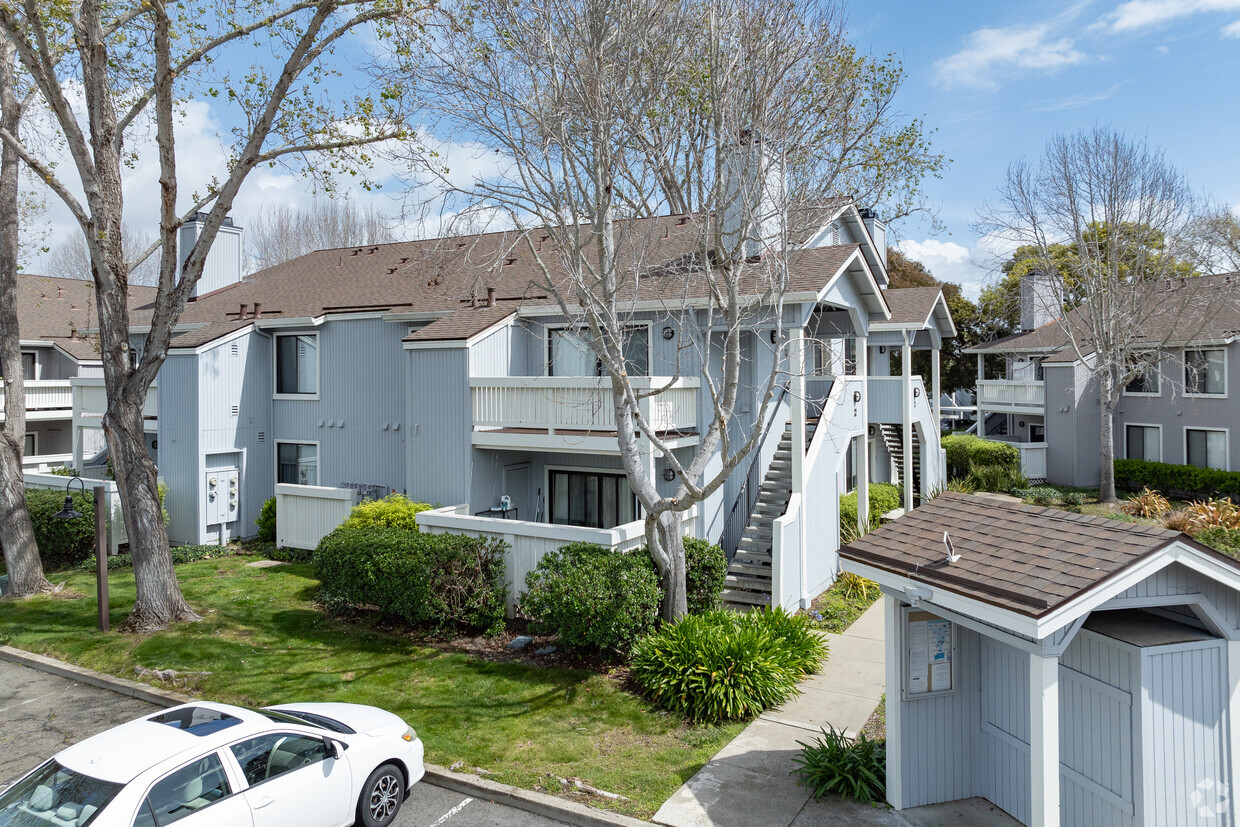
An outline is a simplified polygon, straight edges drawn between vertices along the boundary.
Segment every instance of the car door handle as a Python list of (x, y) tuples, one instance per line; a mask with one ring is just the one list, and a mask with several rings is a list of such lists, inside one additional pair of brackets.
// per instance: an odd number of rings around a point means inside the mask
[(274, 798), (268, 795), (264, 795), (255, 801), (254, 805), (254, 809), (261, 809), (268, 806), (274, 802)]

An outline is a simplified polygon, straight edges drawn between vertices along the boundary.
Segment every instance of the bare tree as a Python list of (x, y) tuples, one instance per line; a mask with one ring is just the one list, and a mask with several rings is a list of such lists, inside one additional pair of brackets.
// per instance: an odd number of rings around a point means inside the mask
[(1203, 268), (1216, 271), (1240, 271), (1240, 214), (1235, 210), (1224, 207), (1216, 207), (1209, 211), (1199, 225), (1199, 231), (1195, 237), (1197, 258)]
[[(1188, 339), (1210, 319), (1209, 300), (1197, 291), (1168, 289), (1185, 275), (1184, 260), (1191, 260), (1202, 215), (1202, 200), (1159, 150), (1105, 126), (1051, 138), (1039, 162), (1019, 161), (1010, 166), (997, 203), (981, 210), (980, 226), (1018, 242), (1038, 268), (1050, 273), (1067, 268), (1073, 291), (1070, 313), (1061, 312), (1064, 296), (1055, 297), (1057, 322), (1077, 361), (1097, 384), (1101, 409), (1101, 467), (1100, 502), (1115, 501), (1113, 418), (1122, 388), (1164, 361), (1168, 345)], [(1072, 245), (1072, 255), (1064, 255), (1064, 245)]]
[[(44, 274), (52, 277), (72, 279), (91, 279), (90, 253), (87, 244), (80, 235), (75, 235), (54, 246), (48, 255)], [(152, 245), (153, 239), (146, 234), (135, 231), (127, 223), (122, 226), (122, 245), (127, 260), (134, 261)], [(129, 275), (129, 283), (153, 287), (158, 281), (158, 259), (148, 255), (133, 267)]]
[[(500, 216), (539, 265), (544, 289), (581, 334), (611, 385), (620, 459), (645, 514), (647, 542), (666, 591), (662, 614), (675, 619), (686, 611), (681, 514), (718, 490), (760, 439), (776, 389), (788, 370), (782, 321), (783, 299), (798, 240), (822, 221), (822, 210), (799, 209), (834, 193), (862, 158), (839, 149), (850, 127), (827, 128), (821, 92), (843, 99), (860, 92), (855, 72), (824, 81), (822, 63), (851, 53), (842, 16), (834, 6), (802, 0), (774, 5), (757, 0), (549, 0), (535, 5), (485, 0), (470, 4), (460, 26), (430, 45), (432, 66), (418, 69), (424, 95), (442, 114), (437, 127), (459, 128), (464, 137), (500, 159), (500, 174), (457, 187), (464, 215)], [(682, 463), (642, 404), (665, 389), (632, 381), (625, 348), (632, 318), (657, 295), (661, 312), (691, 320), (685, 357), (700, 370), (711, 405), (693, 456)], [(743, 333), (763, 324), (780, 329), (766, 373), (753, 381), (760, 403), (753, 428), (737, 428)], [(692, 208), (693, 252), (669, 263), (654, 229), (630, 218)], [(660, 496), (649, 461), (650, 451), (663, 455), (677, 474), (675, 493)], [(809, 160), (829, 154), (836, 162), (814, 166)], [(864, 163), (884, 164), (870, 152)]]
[(250, 269), (255, 270), (273, 266), (317, 250), (339, 247), (376, 245), (398, 240), (391, 223), (371, 205), (360, 207), (352, 200), (315, 198), (308, 207), (300, 208), (284, 204), (268, 204), (247, 226), (247, 254)]
[[(62, 168), (53, 168), (10, 130), (0, 129), (0, 136), (70, 209), (87, 245), (96, 291), (104, 378), (109, 400), (103, 424), (124, 509), (136, 581), (136, 603), (125, 625), (131, 629), (159, 628), (173, 621), (199, 618), (181, 595), (170, 555), (157, 492), (156, 469), (144, 446), (143, 409), (147, 392), (166, 357), (174, 328), (203, 270), (206, 257), (245, 180), (256, 167), (284, 162), (312, 172), (321, 153), (331, 153), (334, 167), (357, 171), (366, 162), (357, 148), (402, 135), (398, 90), (380, 79), (371, 94), (356, 95), (341, 104), (320, 90), (334, 71), (330, 58), (342, 39), (363, 27), (379, 26), (381, 38), (393, 35), (383, 25), (397, 14), (415, 15), (426, 6), (374, 0), (252, 0), (219, 8), (215, 17), (202, 16), (198, 7), (142, 2), (103, 3), (98, 0), (81, 0), (60, 8), (28, 3), (0, 6), (0, 30), (15, 45), (18, 58), (42, 97), (72, 159)], [(226, 174), (189, 198), (189, 210), (177, 211), (183, 175), (175, 157), (177, 100), (198, 91), (234, 105), (244, 125), (236, 129)], [(152, 133), (159, 162), (159, 236), (149, 248), (131, 261), (124, 246), (122, 178), (132, 152), (126, 148), (126, 139), (140, 126)], [(128, 285), (133, 266), (150, 254), (158, 257), (158, 290), (140, 361), (131, 366)], [(251, 65), (239, 79), (224, 75), (202, 84), (202, 69), (225, 57), (228, 46), (254, 40), (271, 56), (273, 69)], [(208, 205), (212, 210), (179, 269), (176, 238), (180, 226)], [(61, 53), (74, 56), (71, 72), (58, 67)], [(72, 107), (79, 94), (85, 100), (84, 114)], [(74, 195), (70, 180), (86, 195), (83, 200)]]

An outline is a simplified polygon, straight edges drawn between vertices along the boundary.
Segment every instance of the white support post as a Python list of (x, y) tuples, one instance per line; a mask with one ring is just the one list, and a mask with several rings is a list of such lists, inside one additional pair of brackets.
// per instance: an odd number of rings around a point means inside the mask
[(977, 427), (976, 436), (985, 438), (985, 416), (982, 406), (982, 383), (985, 379), (985, 354), (977, 354), (978, 361), (977, 376), (977, 384), (975, 390), (975, 402), (977, 421)]
[[(805, 489), (806, 419), (805, 401), (806, 393), (805, 368), (805, 345), (804, 330), (791, 328), (788, 332), (789, 352), (788, 356), (791, 381), (791, 421), (792, 425), (791, 452), (792, 494), (794, 499), (802, 495)], [(808, 585), (806, 578), (807, 564), (807, 541), (805, 513), (803, 508), (796, 519), (799, 538), (800, 578), (798, 585), (798, 603), (807, 609)]]
[(868, 492), (870, 481), (869, 456), (868, 381), (868, 343), (865, 334), (857, 337), (857, 374), (862, 380), (862, 398), (860, 402), (859, 417), (863, 450), (858, 450), (857, 473), (857, 514), (859, 531), (864, 532), (868, 527), (869, 501)]
[(898, 811), (904, 807), (903, 784), (902, 721), (902, 648), (903, 644), (901, 623), (902, 615), (899, 598), (888, 594), (883, 596), (885, 624), (885, 656), (886, 709), (885, 728), (887, 765), (886, 780), (886, 799), (888, 804)]
[(903, 469), (903, 507), (906, 513), (912, 510), (914, 494), (913, 453), (911, 357), (911, 349), (909, 333), (906, 329), (903, 333), (901, 369), (902, 367), (902, 385)]
[(1045, 656), (1031, 652), (1029, 656), (1030, 700), (1030, 741), (1032, 805), (1030, 827), (1060, 827), (1059, 660), (1058, 656)]
[(941, 428), (941, 398), (942, 394), (941, 387), (941, 367), (940, 346), (936, 343), (932, 349), (932, 377), (933, 415), (936, 426)]
[[(1236, 779), (1240, 773), (1240, 639), (1230, 639), (1227, 645), (1229, 684), (1229, 704), (1226, 718), (1230, 731), (1230, 757), (1229, 778)], [(1240, 797), (1236, 793), (1236, 786), (1233, 782), (1231, 800), (1233, 821), (1240, 813)]]

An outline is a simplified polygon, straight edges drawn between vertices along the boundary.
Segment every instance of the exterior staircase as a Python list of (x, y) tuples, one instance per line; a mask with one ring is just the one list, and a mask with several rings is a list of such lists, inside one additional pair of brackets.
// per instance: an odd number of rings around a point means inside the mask
[[(903, 429), (901, 425), (891, 424), (882, 424), (880, 428), (884, 444), (896, 467), (896, 484), (903, 489), (904, 481), (904, 460)], [(913, 471), (913, 492), (921, 492), (921, 457), (920, 445), (921, 441), (918, 437), (916, 424), (913, 430), (913, 455), (912, 459)]]
[[(792, 424), (788, 424), (761, 484), (757, 500), (730, 564), (721, 597), (725, 604), (734, 604), (738, 607), (771, 606), (772, 566), (773, 522), (785, 513), (792, 492)], [(818, 422), (817, 418), (806, 422), (806, 446), (810, 444)]]

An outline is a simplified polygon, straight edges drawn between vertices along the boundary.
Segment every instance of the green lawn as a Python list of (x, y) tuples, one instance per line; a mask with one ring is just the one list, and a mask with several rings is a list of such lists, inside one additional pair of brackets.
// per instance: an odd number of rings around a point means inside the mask
[[(88, 596), (84, 599), (38, 597), (19, 603), (0, 603), (0, 642), (132, 679), (134, 665), (213, 673), (176, 688), (214, 700), (250, 705), (297, 701), (345, 701), (376, 705), (401, 715), (417, 729), (427, 748), (427, 761), (446, 766), (458, 761), (490, 771), (493, 779), (532, 789), (560, 790), (548, 775), (580, 778), (595, 787), (628, 796), (630, 802), (589, 799), (590, 804), (648, 818), (673, 791), (741, 730), (742, 725), (690, 727), (623, 690), (616, 679), (590, 672), (493, 662), (421, 646), (402, 636), (377, 632), (331, 617), (313, 603), (317, 583), (308, 564), (261, 569), (245, 567), (254, 557), (232, 557), (177, 566), (184, 594), (205, 620), (147, 636), (96, 632), (93, 573), (56, 574), (50, 578)], [(124, 619), (135, 595), (131, 569), (111, 574), (110, 612), (114, 626)]]

